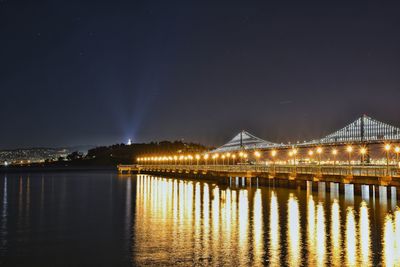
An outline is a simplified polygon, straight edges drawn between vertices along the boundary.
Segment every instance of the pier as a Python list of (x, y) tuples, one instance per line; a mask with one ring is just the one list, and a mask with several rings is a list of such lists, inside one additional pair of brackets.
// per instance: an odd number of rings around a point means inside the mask
[(400, 169), (394, 166), (387, 167), (387, 166), (295, 166), (285, 165), (273, 166), (251, 165), (170, 165), (158, 164), (156, 165), (118, 165), (118, 169), (119, 173), (142, 173), (171, 175), (188, 176), (201, 179), (206, 177), (221, 181), (221, 179), (240, 178), (244, 178), (247, 184), (250, 184), (257, 179), (258, 183), (262, 184), (267, 181), (271, 181), (275, 180), (292, 182), (301, 181), (326, 182), (345, 184), (388, 186), (393, 186), (400, 189)]

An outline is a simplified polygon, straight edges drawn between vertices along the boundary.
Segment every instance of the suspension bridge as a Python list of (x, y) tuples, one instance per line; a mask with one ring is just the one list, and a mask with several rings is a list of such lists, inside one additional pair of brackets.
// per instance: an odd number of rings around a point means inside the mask
[(304, 142), (291, 144), (277, 143), (264, 140), (246, 131), (242, 131), (225, 144), (212, 151), (212, 153), (219, 153), (252, 150), (261, 150), (282, 149), (294, 147), (302, 148), (303, 147), (326, 146), (337, 146), (349, 144), (358, 145), (363, 145), (400, 142), (400, 128), (376, 120), (364, 114), (363, 116), (344, 127), (322, 138)]
[[(322, 138), (295, 144), (276, 143), (262, 139), (245, 131), (240, 132), (224, 145), (201, 155), (176, 155), (145, 157), (137, 159), (138, 165), (119, 165), (118, 169), (120, 173), (140, 172), (154, 174), (174, 175), (198, 178), (211, 178), (231, 184), (232, 180), (243, 179), (243, 184), (252, 185), (256, 180), (257, 184), (269, 183), (273, 181), (282, 181), (295, 184), (304, 181), (321, 183), (340, 184), (349, 184), (357, 187), (362, 185), (392, 187), (397, 188), (400, 192), (400, 169), (398, 159), (400, 148), (393, 145), (400, 143), (400, 128), (384, 123), (364, 115), (346, 126)], [(366, 147), (375, 144), (385, 144), (386, 161), (376, 164), (364, 164), (364, 160), (357, 162), (351, 160), (351, 151), (349, 146), (358, 145)], [(342, 146), (348, 145), (348, 161), (336, 161), (338, 160), (321, 161), (322, 146)], [(298, 149), (317, 147), (318, 161), (301, 161), (295, 157)], [(275, 154), (271, 153), (269, 160), (260, 160), (262, 153), (268, 151), (275, 152), (281, 149), (289, 149), (291, 154), (291, 161), (278, 161), (274, 159)], [(397, 152), (397, 161), (391, 161), (391, 152)], [(360, 150), (364, 157), (366, 150)], [(248, 151), (255, 151), (254, 155)], [(246, 157), (250, 155), (251, 161)], [(236, 154), (239, 157), (235, 160)]]

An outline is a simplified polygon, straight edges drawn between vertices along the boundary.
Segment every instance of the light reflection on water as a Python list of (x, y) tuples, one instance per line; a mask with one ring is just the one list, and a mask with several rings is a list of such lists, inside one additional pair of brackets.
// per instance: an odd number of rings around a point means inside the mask
[[(329, 192), (322, 194), (326, 185), (317, 192), (269, 187), (240, 187), (226, 188), (220, 185), (193, 181), (137, 176), (137, 186), (136, 217), (133, 231), (135, 236), (132, 259), (135, 264), (197, 265), (274, 266), (328, 266), (374, 266), (382, 261), (388, 266), (394, 266), (400, 263), (400, 213), (396, 210), (382, 218), (374, 211), (375, 205), (379, 207), (379, 198), (373, 203), (365, 201), (365, 196), (350, 196), (352, 189), (347, 190), (345, 196), (337, 194), (336, 189), (331, 197)], [(383, 209), (387, 209), (387, 200), (383, 200)], [(147, 187), (142, 185), (150, 182), (151, 186)], [(153, 205), (148, 205), (149, 200)]]
[(392, 189), (376, 188), (375, 193), (369, 188), (362, 188), (360, 196), (351, 195), (355, 188), (351, 185), (345, 187), (345, 194), (339, 194), (339, 186), (331, 185), (309, 186), (305, 189), (268, 186), (262, 187), (252, 186), (242, 187), (235, 184), (231, 187), (200, 181), (147, 176), (143, 175), (118, 177), (108, 173), (61, 173), (40, 175), (12, 175), (0, 178), (0, 266), (55, 266), (59, 265), (118, 266), (168, 265), (173, 266), (316, 266), (400, 266), (400, 211)]

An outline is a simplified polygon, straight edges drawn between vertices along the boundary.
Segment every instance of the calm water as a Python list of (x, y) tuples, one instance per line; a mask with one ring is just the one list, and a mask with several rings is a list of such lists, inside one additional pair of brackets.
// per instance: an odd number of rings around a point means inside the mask
[(119, 177), (112, 173), (80, 172), (82, 173), (14, 174), (0, 177), (0, 265), (5, 266), (85, 266), (200, 265), (256, 266), (260, 265), (281, 266), (319, 265), (352, 266), (400, 265), (400, 215), (395, 198), (391, 198), (391, 192), (386, 196), (375, 198), (366, 193), (363, 197), (350, 194), (325, 193), (322, 187), (320, 191), (268, 187), (230, 188), (209, 183), (141, 175)]

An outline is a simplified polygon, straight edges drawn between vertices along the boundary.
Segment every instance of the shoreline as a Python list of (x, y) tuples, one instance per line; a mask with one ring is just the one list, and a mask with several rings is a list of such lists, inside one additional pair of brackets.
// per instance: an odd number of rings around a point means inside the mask
[(14, 173), (41, 172), (64, 172), (85, 171), (116, 171), (117, 173), (117, 167), (115, 166), (31, 166), (27, 167), (1, 167), (0, 170), (0, 174)]

